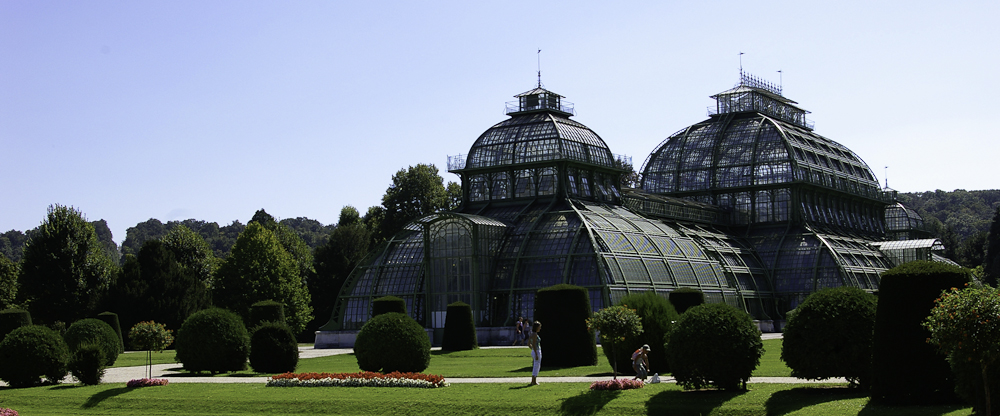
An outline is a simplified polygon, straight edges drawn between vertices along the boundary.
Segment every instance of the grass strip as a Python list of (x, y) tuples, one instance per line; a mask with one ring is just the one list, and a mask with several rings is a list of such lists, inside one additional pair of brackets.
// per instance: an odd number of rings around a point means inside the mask
[(392, 388), (342, 388), (278, 389), (255, 385), (231, 384), (178, 384), (164, 386), (130, 389), (121, 384), (90, 386), (57, 386), (0, 390), (0, 407), (10, 407), (25, 415), (45, 414), (158, 415), (227, 415), (250, 414), (303, 415), (310, 414), (359, 414), (444, 415), (457, 414), (516, 415), (665, 415), (849, 415), (880, 416), (884, 415), (945, 416), (969, 415), (971, 408), (958, 406), (910, 407), (873, 406), (859, 391), (840, 385), (751, 384), (748, 392), (684, 391), (674, 384), (648, 385), (642, 389), (610, 392), (588, 390), (588, 383), (547, 383), (533, 387), (515, 384), (458, 384), (438, 389)]

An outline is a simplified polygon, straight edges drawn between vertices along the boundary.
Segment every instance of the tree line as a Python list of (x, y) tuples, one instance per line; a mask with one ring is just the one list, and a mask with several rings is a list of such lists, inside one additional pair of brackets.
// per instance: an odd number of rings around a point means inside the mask
[(0, 307), (29, 309), (35, 322), (58, 327), (106, 310), (118, 313), (124, 327), (143, 321), (154, 320), (176, 329), (190, 314), (213, 305), (229, 309), (247, 319), (252, 304), (266, 299), (284, 303), (288, 325), (305, 338), (330, 318), (335, 300), (345, 280), (370, 249), (390, 238), (412, 219), (438, 211), (456, 209), (461, 200), (461, 187), (453, 181), (445, 185), (435, 166), (422, 164), (395, 173), (380, 205), (369, 208), (363, 216), (354, 206), (343, 206), (337, 224), (325, 225), (305, 217), (277, 220), (261, 208), (246, 225), (236, 221), (226, 226), (192, 219), (164, 223), (153, 218), (128, 229), (121, 248), (115, 246), (105, 220), (89, 222), (77, 208), (57, 204), (50, 206), (41, 226), (23, 233), (12, 230), (0, 236)]

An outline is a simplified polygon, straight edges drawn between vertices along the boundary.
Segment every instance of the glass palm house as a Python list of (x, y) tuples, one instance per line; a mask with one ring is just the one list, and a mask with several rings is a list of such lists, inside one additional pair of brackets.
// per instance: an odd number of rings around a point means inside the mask
[[(458, 300), (471, 305), (481, 344), (510, 342), (506, 336), (515, 318), (532, 315), (536, 290), (563, 282), (587, 288), (594, 311), (613, 304), (626, 294), (652, 291), (664, 297), (677, 288), (699, 288), (709, 303), (726, 303), (749, 312), (764, 330), (778, 330), (786, 312), (796, 307), (808, 294), (825, 287), (850, 286), (872, 291), (878, 288), (879, 274), (910, 254), (885, 255), (876, 243), (888, 240), (887, 213), (907, 217), (894, 231), (908, 231), (920, 217), (896, 202), (894, 191), (882, 190), (868, 166), (849, 148), (815, 133), (805, 111), (781, 94), (781, 88), (743, 73), (737, 87), (712, 96), (717, 102), (706, 120), (680, 130), (655, 147), (643, 165), (637, 189), (620, 185), (630, 158), (613, 154), (600, 135), (573, 119), (574, 105), (539, 85), (506, 105), (508, 118), (483, 132), (465, 155), (449, 157), (448, 168), (462, 179), (463, 203), (459, 209), (418, 218), (376, 250), (350, 275), (340, 294), (330, 321), (317, 332), (317, 348), (353, 345), (353, 335), (370, 318), (371, 300), (390, 294), (405, 299), (409, 313), (440, 341), (447, 305)], [(893, 232), (894, 239), (906, 239), (906, 232)]]

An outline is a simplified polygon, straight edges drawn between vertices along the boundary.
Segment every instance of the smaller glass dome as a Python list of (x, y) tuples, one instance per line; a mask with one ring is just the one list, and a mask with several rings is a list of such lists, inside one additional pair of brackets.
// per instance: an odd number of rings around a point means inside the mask
[(569, 119), (572, 114), (572, 108), (562, 101), (560, 96), (541, 87), (516, 96), (519, 100), (516, 109), (508, 105), (508, 113), (511, 118), (495, 125), (483, 133), (474, 143), (466, 157), (464, 169), (477, 169), (556, 160), (570, 160), (612, 168), (616, 168), (612, 154), (605, 142), (593, 131), (582, 124)]

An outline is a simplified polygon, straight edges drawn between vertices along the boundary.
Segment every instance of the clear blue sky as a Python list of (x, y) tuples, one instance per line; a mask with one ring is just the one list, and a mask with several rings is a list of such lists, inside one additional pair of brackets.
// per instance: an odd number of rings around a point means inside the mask
[(420, 163), (436, 164), (447, 181), (459, 179), (446, 171), (446, 156), (466, 153), (480, 133), (503, 119), (504, 103), (535, 85), (537, 49), (541, 49), (542, 84), (576, 104), (577, 120), (597, 131), (614, 153), (631, 155), (637, 169), (663, 138), (706, 117), (711, 96), (737, 83), (740, 51), (746, 72), (782, 83), (786, 95), (811, 112), (816, 132), (856, 151), (883, 183), (887, 165), (889, 186), (901, 191), (998, 189), (998, 133), (990, 127), (1000, 113), (1000, 2), (862, 1), (551, 2), (145, 1), (8, 1), (0, 2), (0, 154), (5, 172), (0, 200), (0, 232), (38, 227), (51, 203), (76, 206), (91, 220), (106, 219), (120, 244), (127, 228), (148, 219), (245, 222), (261, 207), (277, 218), (307, 217), (334, 224), (343, 205), (353, 205), (361, 211), (378, 204), (396, 170)]

